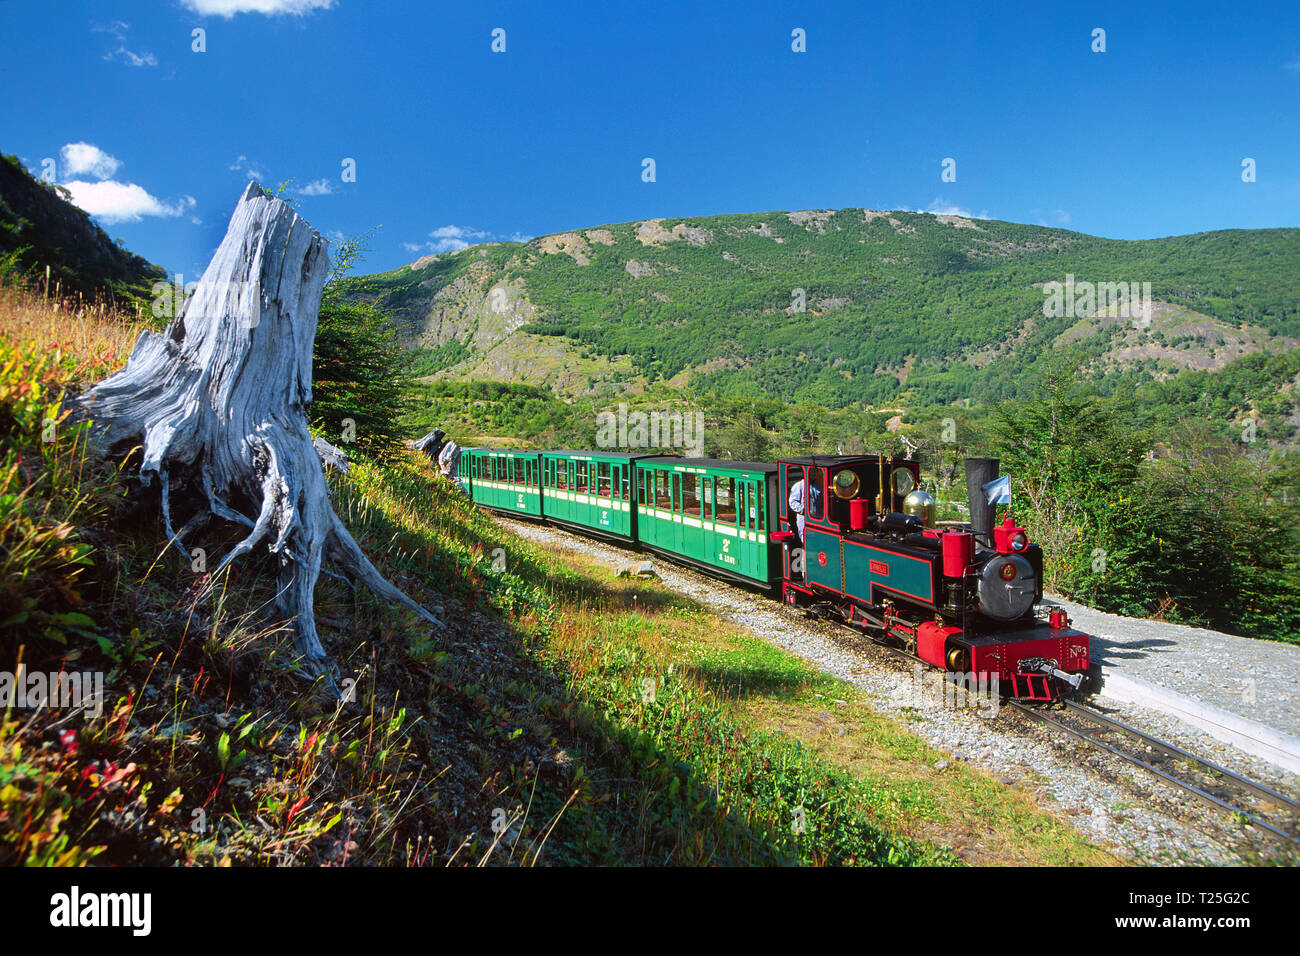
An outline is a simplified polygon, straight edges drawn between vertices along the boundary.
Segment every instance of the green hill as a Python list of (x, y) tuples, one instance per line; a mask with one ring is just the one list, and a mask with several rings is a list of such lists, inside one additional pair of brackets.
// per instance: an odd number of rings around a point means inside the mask
[[(356, 280), (354, 290), (391, 308), (408, 343), (419, 349), (421, 370), (440, 379), (487, 379), (546, 385), (567, 396), (635, 392), (658, 380), (731, 397), (764, 396), (823, 405), (984, 403), (1017, 395), (1040, 373), (1039, 363), (1057, 347), (1074, 350), (1090, 376), (1100, 382), (1136, 372), (1157, 381), (1186, 370), (1214, 370), (1253, 352), (1291, 350), (1300, 345), (1300, 229), (1234, 230), (1141, 241), (1108, 240), (1052, 228), (915, 213), (846, 209), (667, 219), (615, 224), (426, 257), (397, 270)], [(1068, 281), (1079, 283), (1150, 283), (1150, 323), (1076, 300), (1073, 314), (1045, 315), (1045, 283)]]

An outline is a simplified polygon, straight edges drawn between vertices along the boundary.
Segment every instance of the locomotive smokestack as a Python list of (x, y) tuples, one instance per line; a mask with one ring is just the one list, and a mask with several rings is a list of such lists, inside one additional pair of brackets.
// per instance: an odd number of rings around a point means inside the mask
[(994, 506), (988, 504), (982, 488), (997, 477), (1000, 463), (999, 459), (979, 458), (965, 458), (966, 478), (971, 525), (976, 534), (991, 540), (994, 517)]

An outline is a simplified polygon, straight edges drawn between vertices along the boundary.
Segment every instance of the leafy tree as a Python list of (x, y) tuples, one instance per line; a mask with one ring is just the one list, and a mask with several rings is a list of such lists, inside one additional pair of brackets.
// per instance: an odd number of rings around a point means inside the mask
[(411, 354), (403, 348), (393, 328), (390, 312), (380, 306), (365, 280), (346, 280), (345, 275), (365, 257), (367, 234), (342, 240), (336, 247), (333, 266), (322, 297), (313, 358), (313, 400), (310, 412), (313, 426), (319, 428), (327, 440), (382, 455), (391, 451), (406, 438), (400, 423), (414, 388)]

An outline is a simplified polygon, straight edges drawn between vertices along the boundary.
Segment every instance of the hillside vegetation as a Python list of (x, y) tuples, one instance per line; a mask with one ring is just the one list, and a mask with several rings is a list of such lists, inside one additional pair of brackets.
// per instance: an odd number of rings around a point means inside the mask
[[(390, 308), (403, 335), (420, 349), (425, 374), (558, 386), (568, 398), (593, 391), (607, 396), (668, 381), (727, 398), (767, 397), (839, 408), (851, 405), (985, 403), (1022, 394), (1054, 346), (1067, 346), (1099, 383), (1127, 371), (1151, 381), (1185, 369), (1216, 368), (1251, 352), (1300, 345), (1300, 229), (1234, 230), (1141, 241), (1106, 240), (1060, 229), (915, 213), (844, 209), (654, 220), (610, 225), (428, 257), (393, 271), (357, 279), (353, 291)], [(1150, 322), (1095, 308), (1088, 314), (1044, 315), (1044, 283), (1067, 281), (1151, 284)], [(555, 360), (526, 361), (561, 349)]]

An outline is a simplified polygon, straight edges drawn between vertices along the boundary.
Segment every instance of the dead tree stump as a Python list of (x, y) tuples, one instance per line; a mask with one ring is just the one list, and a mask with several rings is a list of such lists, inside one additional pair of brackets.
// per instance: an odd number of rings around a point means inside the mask
[[(251, 183), (237, 204), (225, 237), (182, 314), (161, 333), (143, 332), (124, 368), (92, 388), (78, 403), (78, 413), (93, 420), (92, 447), (102, 454), (120, 454), (141, 446), (140, 482), (146, 486), (158, 479), (163, 523), (168, 539), (188, 557), (183, 536), (213, 517), (239, 523), (250, 530), (213, 569), (212, 580), (240, 557), (262, 547), (279, 560), (276, 612), (291, 622), (304, 676), (333, 679), (333, 666), (320, 641), (314, 618), (314, 587), (326, 558), (382, 598), (405, 605), (436, 626), (440, 621), (378, 573), (334, 512), (305, 412), (311, 400), (312, 355), (321, 295), (328, 269), (327, 242), (286, 203), (269, 197), (257, 183)], [(179, 533), (172, 526), (173, 507), (192, 513)]]

